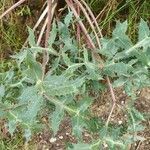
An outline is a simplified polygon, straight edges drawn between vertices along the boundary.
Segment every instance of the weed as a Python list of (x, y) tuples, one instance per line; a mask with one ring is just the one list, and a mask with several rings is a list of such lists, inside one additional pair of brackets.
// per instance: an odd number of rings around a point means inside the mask
[[(29, 140), (35, 130), (39, 128), (40, 123), (38, 117), (42, 109), (44, 109), (46, 101), (48, 101), (54, 105), (55, 109), (53, 113), (49, 114), (49, 122), (54, 135), (57, 133), (60, 124), (66, 113), (71, 117), (72, 129), (73, 134), (79, 139), (81, 144), (74, 145), (74, 150), (83, 147), (89, 149), (99, 149), (105, 143), (111, 148), (117, 148), (126, 149), (129, 144), (138, 140), (143, 140), (143, 138), (138, 136), (136, 133), (144, 129), (140, 123), (144, 119), (143, 115), (132, 106), (136, 98), (134, 92), (141, 87), (150, 85), (148, 75), (149, 59), (149, 55), (148, 51), (150, 46), (150, 31), (145, 21), (141, 20), (139, 27), (139, 33), (138, 42), (134, 45), (125, 33), (127, 30), (127, 22), (119, 23), (118, 21), (115, 29), (112, 34), (112, 39), (101, 38), (102, 49), (98, 49), (98, 54), (105, 56), (104, 68), (101, 71), (98, 64), (90, 57), (91, 53), (84, 46), (79, 50), (74, 43), (73, 37), (71, 37), (67, 25), (71, 21), (69, 14), (65, 19), (65, 23), (60, 22), (58, 28), (54, 22), (49, 40), (47, 48), (40, 47), (36, 43), (33, 31), (29, 28), (29, 39), (30, 47), (14, 56), (18, 65), (18, 70), (20, 70), (20, 75), (18, 76), (13, 70), (5, 73), (1, 73), (1, 105), (2, 108), (0, 112), (2, 118), (7, 118), (8, 122), (7, 127), (12, 136), (15, 131), (17, 126), (21, 126), (24, 131), (24, 136), (28, 142)], [(103, 80), (107, 76), (115, 79), (112, 84), (116, 87), (124, 86), (126, 92), (131, 99), (131, 103), (127, 109), (128, 115), (130, 120), (127, 128), (123, 135), (121, 134), (119, 128), (114, 129), (110, 124), (109, 118), (106, 123), (100, 129), (99, 134), (101, 138), (97, 141), (93, 140), (91, 144), (85, 144), (81, 143), (82, 139), (82, 134), (90, 122), (88, 109), (93, 102), (93, 99), (89, 92), (88, 82)], [(47, 73), (43, 76), (42, 66), (36, 59), (43, 49), (47, 51), (50, 56), (53, 56), (53, 66), (49, 65), (50, 69), (45, 72)], [(60, 49), (54, 49), (55, 45), (57, 48), (60, 43), (64, 46)], [(56, 39), (57, 33), (62, 39)], [(76, 99), (77, 94), (80, 98)]]
[[(6, 128), (12, 137), (17, 131), (18, 127), (23, 132), (23, 136), (18, 139), (25, 139), (26, 143), (30, 141), (32, 136), (37, 132), (47, 126), (53, 133), (55, 137), (63, 120), (68, 115), (72, 126), (72, 133), (77, 139), (77, 144), (68, 144), (68, 149), (93, 149), (97, 150), (106, 147), (110, 149), (127, 149), (133, 142), (146, 140), (137, 134), (145, 129), (141, 123), (145, 120), (143, 114), (134, 108), (134, 104), (137, 98), (136, 91), (144, 87), (150, 87), (149, 73), (150, 59), (149, 53), (150, 47), (150, 31), (146, 22), (141, 18), (138, 29), (135, 26), (136, 36), (132, 41), (126, 33), (131, 30), (126, 20), (125, 22), (116, 21), (116, 26), (111, 33), (111, 38), (103, 36), (96, 20), (86, 3), (75, 0), (73, 1), (65, 0), (70, 10), (63, 22), (58, 20), (52, 20), (56, 6), (52, 1), (48, 1), (47, 7), (42, 13), (47, 12), (47, 17), (37, 40), (34, 31), (45, 16), (42, 14), (33, 30), (28, 27), (29, 35), (28, 40), (29, 46), (24, 46), (22, 51), (10, 57), (14, 60), (14, 65), (6, 71), (5, 65), (2, 64), (2, 73), (0, 73), (0, 118), (6, 120)], [(112, 101), (110, 101), (110, 112), (104, 119), (94, 118), (91, 113), (91, 107), (95, 98), (92, 93), (98, 92), (99, 88), (102, 92), (106, 87), (106, 82), (109, 88)], [(127, 123), (122, 128), (119, 124), (114, 124), (111, 120), (113, 112), (118, 105), (116, 99), (114, 91), (114, 87), (122, 87), (128, 96), (129, 100), (123, 111), (127, 113)], [(117, 1), (108, 1), (107, 5), (99, 16), (106, 18), (100, 23), (103, 28), (107, 23), (112, 27), (109, 23), (115, 22), (112, 18), (119, 12), (124, 9), (129, 3), (135, 12), (136, 3), (129, 1), (120, 5)], [(92, 136), (96, 131), (98, 138), (92, 138), (92, 142), (85, 143), (82, 137), (83, 133), (88, 130)], [(79, 11), (75, 7), (79, 7), (90, 26), (93, 33), (88, 32), (87, 28), (85, 27), (84, 20), (80, 19)], [(45, 122), (41, 122), (44, 110), (48, 110), (46, 115), (48, 119), (45, 126)], [(45, 43), (41, 44), (41, 41), (47, 25)], [(69, 29), (76, 29), (74, 25), (77, 21), (77, 36)], [(88, 1), (93, 7), (99, 1)], [(5, 148), (4, 140), (1, 142), (2, 148)], [(84, 36), (78, 31), (83, 30)], [(43, 53), (43, 61), (40, 60)], [(73, 14), (77, 20), (74, 21)], [(102, 13), (108, 10), (106, 14)], [(11, 37), (10, 40), (16, 40)], [(46, 45), (43, 48), (41, 45)], [(12, 36), (11, 32), (8, 33)], [(94, 23), (96, 27), (92, 24)]]

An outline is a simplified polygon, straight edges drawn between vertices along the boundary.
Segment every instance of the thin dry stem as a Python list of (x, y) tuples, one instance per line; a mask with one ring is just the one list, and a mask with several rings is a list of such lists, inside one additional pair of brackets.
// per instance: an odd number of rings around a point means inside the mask
[(103, 36), (101, 30), (99, 27), (98, 23), (93, 13), (87, 4), (84, 0), (82, 0), (80, 1), (84, 4), (90, 15), (93, 20), (93, 21), (95, 24), (99, 33), (98, 33), (102, 39)]
[(91, 27), (91, 28), (93, 31), (95, 35), (97, 43), (98, 43), (98, 47), (101, 48), (101, 47), (98, 35), (97, 34), (94, 26), (87, 12), (86, 11), (86, 10), (81, 3), (77, 0), (73, 0), (75, 3), (76, 1), (76, 4), (80, 7), (86, 18), (89, 23), (89, 24)]
[[(48, 46), (48, 41), (50, 34), (51, 27), (52, 17), (52, 12), (51, 14), (52, 6), (52, 0), (48, 0), (47, 2), (48, 8), (47, 20), (48, 20), (46, 33), (45, 42), (45, 48), (49, 47)], [(42, 65), (43, 71), (43, 75), (42, 79), (43, 79), (45, 74), (46, 68), (46, 66), (49, 60), (49, 53), (47, 51), (43, 51), (43, 61)]]
[(40, 43), (42, 39), (42, 37), (46, 28), (48, 21), (48, 19), (46, 19), (43, 25), (41, 30), (37, 41), (37, 45), (40, 45)]
[(109, 88), (112, 99), (112, 107), (107, 120), (106, 123), (106, 127), (108, 127), (111, 117), (116, 105), (116, 100), (115, 96), (112, 85), (108, 76), (106, 77)]
[[(77, 24), (77, 38), (79, 44), (81, 41), (80, 28), (79, 24)], [(80, 9), (78, 5), (77, 7), (77, 12), (80, 17)]]
[(33, 29), (33, 30), (37, 30), (36, 29), (42, 21), (46, 15), (48, 11), (48, 5), (44, 10), (40, 16)]
[(78, 14), (74, 7), (69, 1), (70, 0), (66, 0), (66, 1), (68, 5), (71, 9), (73, 11), (74, 15), (76, 18), (77, 20), (78, 18), (78, 22), (83, 32), (88, 40), (90, 44), (93, 49), (96, 49), (96, 47), (92, 40), (85, 27)]
[(88, 33), (87, 29), (86, 28), (80, 18), (76, 10), (73, 5), (74, 4), (71, 4), (69, 0), (66, 0), (66, 2), (72, 11), (73, 11), (74, 15), (78, 21), (79, 24), (81, 29), (82, 29), (83, 32), (87, 40), (90, 45), (92, 52), (92, 54), (96, 61), (99, 62), (99, 67), (102, 68), (103, 68), (103, 62), (100, 56), (96, 50), (96, 47), (89, 34)]

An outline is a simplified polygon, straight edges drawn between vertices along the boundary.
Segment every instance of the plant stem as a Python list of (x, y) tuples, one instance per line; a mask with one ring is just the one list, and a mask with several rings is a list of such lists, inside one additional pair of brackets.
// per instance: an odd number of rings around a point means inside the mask
[(107, 128), (110, 121), (112, 114), (116, 105), (116, 100), (115, 95), (113, 90), (112, 85), (108, 76), (106, 77), (109, 88), (112, 99), (112, 107), (109, 115), (106, 123), (106, 126)]
[[(48, 19), (47, 26), (46, 34), (45, 41), (45, 48), (49, 47), (48, 46), (48, 41), (50, 34), (51, 27), (52, 17), (52, 12), (51, 14), (52, 6), (52, 0), (48, 0), (47, 2), (48, 8), (47, 21)], [(45, 74), (46, 68), (46, 66), (49, 60), (49, 53), (47, 51), (43, 51), (43, 63), (42, 64), (43, 72), (42, 81), (43, 79)]]

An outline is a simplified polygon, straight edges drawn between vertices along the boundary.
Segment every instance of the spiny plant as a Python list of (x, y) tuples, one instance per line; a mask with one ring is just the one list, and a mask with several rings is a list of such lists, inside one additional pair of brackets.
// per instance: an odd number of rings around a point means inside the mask
[[(96, 61), (91, 50), (85, 44), (79, 47), (75, 38), (70, 32), (69, 27), (72, 23), (72, 11), (66, 17), (63, 22), (59, 22), (53, 21), (52, 31), (50, 33), (46, 47), (42, 47), (38, 45), (32, 29), (28, 28), (29, 32), (29, 47), (24, 48), (24, 50), (11, 57), (15, 59), (17, 66), (15, 69), (11, 69), (6, 72), (0, 74), (0, 118), (7, 120), (6, 126), (12, 136), (17, 129), (17, 127), (21, 127), (24, 132), (24, 136), (28, 142), (35, 131), (36, 132), (45, 127), (40, 120), (42, 116), (42, 112), (47, 109), (48, 122), (52, 131), (54, 136), (55, 136), (64, 117), (69, 116), (72, 126), (72, 134), (78, 139), (78, 143), (67, 149), (87, 149), (94, 150), (102, 149), (104, 145), (108, 145), (109, 149), (127, 149), (128, 146), (138, 140), (144, 140), (144, 138), (137, 135), (138, 132), (143, 130), (145, 128), (141, 125), (141, 121), (145, 120), (142, 114), (133, 107), (134, 102), (136, 99), (135, 91), (146, 86), (150, 86), (149, 74), (150, 60), (150, 31), (146, 22), (142, 18), (139, 26), (138, 41), (134, 45), (126, 34), (127, 28), (127, 21), (123, 22), (124, 23), (117, 22), (111, 38), (104, 37), (99, 40), (102, 44), (101, 49), (97, 48), (95, 52), (103, 58), (103, 65), (101, 68), (99, 63)], [(117, 102), (113, 101), (112, 108), (107, 120), (100, 125), (98, 130), (99, 138), (94, 140), (88, 144), (84, 143), (82, 137), (82, 133), (87, 130), (92, 133), (90, 126), (90, 122), (97, 121), (91, 119), (91, 112), (89, 108), (93, 102), (93, 99), (90, 93), (92, 87), (89, 83), (96, 82), (98, 83), (106, 78), (112, 92), (114, 86), (115, 87), (124, 87), (127, 94), (132, 101), (126, 109), (127, 114), (129, 118), (125, 131), (122, 134), (120, 126), (112, 127), (110, 120), (114, 108)], [(49, 58), (43, 65), (41, 62), (40, 57), (44, 50)], [(112, 79), (113, 88), (110, 81), (110, 77)]]
[[(44, 127), (40, 120), (43, 111), (47, 109), (48, 110), (47, 114), (50, 126), (53, 131), (54, 135), (57, 133), (60, 123), (66, 115), (70, 116), (70, 120), (72, 124), (72, 132), (81, 143), (74, 145), (74, 149), (100, 149), (107, 143), (110, 149), (125, 149), (132, 143), (138, 140), (143, 140), (143, 138), (136, 135), (136, 133), (144, 129), (140, 122), (144, 119), (143, 115), (134, 109), (133, 105), (136, 98), (135, 91), (144, 86), (149, 86), (149, 51), (150, 47), (149, 42), (149, 29), (145, 21), (141, 20), (139, 27), (139, 38), (136, 44), (133, 44), (126, 34), (127, 26), (127, 22), (121, 23), (117, 21), (116, 29), (113, 31), (111, 40), (103, 37), (96, 20), (91, 11), (84, 1), (73, 0), (73, 1), (66, 0), (68, 7), (72, 10), (62, 22), (58, 21), (53, 23), (52, 30), (50, 34), (52, 20), (56, 6), (54, 2), (52, 6), (52, 1), (49, 0), (46, 7), (43, 12), (33, 30), (29, 28), (29, 47), (25, 47), (24, 50), (12, 57), (16, 60), (18, 67), (10, 70), (0, 75), (1, 81), (1, 85), (0, 89), (1, 93), (1, 105), (2, 109), (0, 113), (2, 118), (7, 119), (7, 127), (12, 136), (18, 127), (22, 127), (26, 140), (28, 141), (34, 132)], [(89, 92), (93, 89), (92, 85), (96, 83), (100, 85), (99, 81), (106, 80), (109, 87), (113, 101), (111, 110), (107, 120), (98, 127), (99, 139), (95, 139), (89, 144), (82, 143), (82, 134), (86, 128), (92, 133), (91, 122), (90, 107), (94, 99)], [(129, 119), (126, 130), (122, 133), (120, 127), (113, 128), (111, 125), (110, 120), (116, 104), (115, 95), (113, 91), (113, 86), (116, 87), (124, 86), (126, 92), (131, 99), (131, 102), (126, 109)], [(34, 31), (43, 19), (47, 12), (47, 18), (44, 23), (37, 41), (34, 35)], [(90, 25), (93, 33), (88, 32), (79, 14), (81, 10)], [(45, 45), (44, 47), (40, 46), (41, 41), (46, 25), (47, 27)], [(70, 32), (71, 27), (74, 27), (74, 22), (77, 22), (77, 36), (75, 37), (72, 32)], [(21, 0), (2, 15), (0, 17), (1, 18), (5, 15), (12, 9), (16, 7), (26, 0)], [(84, 34), (83, 37), (80, 33), (81, 29)], [(43, 54), (43, 59), (41, 63), (41, 54)], [(92, 25), (93, 21), (97, 28)], [(76, 20), (71, 17), (74, 15)], [(82, 42), (87, 40), (86, 44)], [(78, 7), (80, 11), (76, 11)], [(98, 30), (98, 35), (96, 29)]]

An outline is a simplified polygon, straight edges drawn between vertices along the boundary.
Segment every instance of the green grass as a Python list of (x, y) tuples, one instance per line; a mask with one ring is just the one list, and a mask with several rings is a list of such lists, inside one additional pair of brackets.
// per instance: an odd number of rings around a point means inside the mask
[[(0, 59), (2, 62), (2, 59), (9, 59), (9, 56), (15, 52), (17, 52), (22, 46), (25, 40), (27, 35), (26, 24), (27, 23), (23, 24), (22, 22), (23, 18), (21, 18), (22, 13), (21, 12), (25, 13), (24, 8), (25, 7), (21, 7), (14, 11), (13, 11), (6, 16), (1, 20), (0, 21)], [(0, 3), (0, 14), (1, 14), (14, 3), (13, 0), (2, 0)]]
[(137, 23), (139, 22), (140, 18), (143, 18), (145, 20), (150, 20), (150, 5), (149, 0), (143, 0), (139, 1), (135, 0), (118, 0), (120, 1), (114, 0), (107, 0), (109, 1), (101, 0), (86, 0), (96, 16), (99, 15), (100, 12), (101, 14), (98, 19), (98, 21), (100, 25), (104, 32), (104, 34), (109, 35), (113, 29), (115, 24), (115, 21), (118, 20), (128, 20), (129, 26), (129, 28), (128, 33), (130, 37), (132, 37), (133, 40), (135, 40), (136, 36), (136, 31)]

